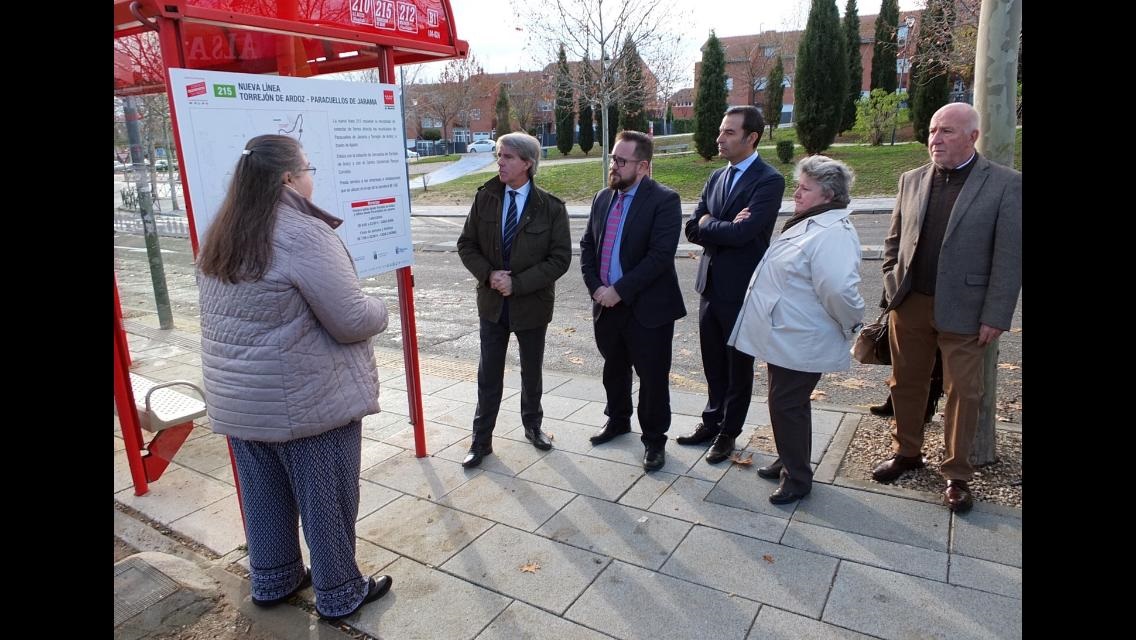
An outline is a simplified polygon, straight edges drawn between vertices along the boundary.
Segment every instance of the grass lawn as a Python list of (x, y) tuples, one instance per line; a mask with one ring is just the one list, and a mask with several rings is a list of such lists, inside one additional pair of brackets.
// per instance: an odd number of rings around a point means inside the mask
[(456, 161), (463, 157), (459, 154), (447, 154), (449, 155), (427, 156), (421, 156), (412, 163), (416, 164), (424, 164), (446, 162)]
[[(927, 147), (917, 143), (879, 146), (844, 146), (831, 148), (824, 154), (842, 160), (852, 168), (857, 177), (853, 190), (853, 197), (889, 197), (895, 195), (899, 174), (928, 162)], [(541, 167), (536, 182), (544, 189), (572, 204), (588, 204), (598, 190), (605, 185), (600, 156), (593, 150), (594, 161)], [(654, 159), (654, 179), (678, 191), (683, 202), (696, 202), (709, 175), (725, 163), (720, 157), (707, 162), (693, 153), (674, 155), (657, 155)], [(466, 176), (431, 188), (424, 195), (420, 188), (411, 191), (414, 202), (421, 204), (447, 204), (457, 202), (469, 202), (477, 188), (492, 176), (490, 171)], [(792, 174), (793, 164), (782, 164), (772, 151), (759, 146), (760, 157), (779, 169), (786, 178), (786, 198), (790, 197), (793, 187)], [(1017, 129), (1015, 168), (1022, 170), (1022, 129)], [(798, 144), (795, 148), (794, 162), (804, 157), (804, 150)], [(789, 130), (778, 130), (778, 139), (784, 139), (780, 136)], [(580, 158), (578, 148), (573, 155)]]

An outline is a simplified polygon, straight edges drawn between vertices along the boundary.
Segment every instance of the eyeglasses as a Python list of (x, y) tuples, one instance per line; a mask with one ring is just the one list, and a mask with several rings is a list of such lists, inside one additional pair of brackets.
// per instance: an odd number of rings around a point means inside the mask
[(313, 173), (314, 174), (315, 173), (317, 169), (315, 166), (309, 165), (309, 166), (303, 169), (299, 170), (301, 172), (309, 171)]
[(618, 157), (613, 155), (611, 158), (611, 164), (614, 164), (617, 168), (621, 169), (625, 167), (628, 162), (640, 162), (640, 160), (635, 160)]

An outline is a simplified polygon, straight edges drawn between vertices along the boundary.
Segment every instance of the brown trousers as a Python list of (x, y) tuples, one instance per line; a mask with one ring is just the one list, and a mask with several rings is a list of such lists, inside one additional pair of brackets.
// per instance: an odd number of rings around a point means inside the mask
[(896, 422), (893, 434), (893, 450), (900, 455), (910, 457), (921, 455), (923, 440), (923, 420), (937, 347), (941, 352), (946, 399), (944, 418), (946, 456), (941, 467), (941, 473), (946, 479), (969, 481), (973, 473), (970, 455), (977, 427), (983, 388), (983, 360), (986, 347), (978, 345), (978, 336), (938, 331), (934, 324), (934, 297), (910, 292), (900, 306), (890, 312), (889, 344), (891, 349), (893, 372), (888, 381), (892, 395)]

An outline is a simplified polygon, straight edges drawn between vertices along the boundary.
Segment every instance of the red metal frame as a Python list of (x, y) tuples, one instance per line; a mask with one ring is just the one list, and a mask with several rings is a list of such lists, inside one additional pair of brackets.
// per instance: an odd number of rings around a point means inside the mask
[[(144, 38), (147, 31), (157, 30), (162, 67), (160, 79), (155, 69), (123, 68), (123, 78), (129, 77), (136, 82), (118, 81), (119, 60), (116, 56), (116, 92), (123, 95), (152, 92), (164, 88), (170, 103), (178, 165), (185, 167), (173, 98), (165, 70), (188, 67), (183, 25), (193, 24), (195, 31), (214, 28), (222, 35), (232, 30), (298, 38), (294, 45), (306, 48), (313, 40), (322, 40), (327, 51), (353, 44), (361, 45), (363, 55), (322, 61), (314, 66), (305, 58), (302, 65), (284, 65), (285, 59), (277, 57), (277, 75), (307, 75), (378, 67), (381, 82), (394, 83), (394, 65), (464, 57), (468, 54), (468, 43), (458, 39), (449, 0), (413, 0), (414, 5), (431, 7), (444, 12), (445, 36), (399, 36), (343, 22), (342, 15), (301, 18), (297, 0), (285, 0), (257, 5), (242, 4), (243, 9), (261, 9), (274, 15), (237, 14), (225, 0), (114, 0), (114, 38)], [(148, 482), (156, 482), (192, 429), (192, 422), (161, 431), (147, 445), (143, 439), (129, 379), (130, 359), (116, 279), (114, 283), (114, 368), (115, 400), (136, 496), (148, 493)], [(416, 457), (427, 456), (413, 293), (414, 279), (410, 266), (396, 270), (404, 345), (404, 361), (411, 423), (414, 429)], [(199, 252), (199, 241), (188, 188), (184, 194), (194, 256)], [(342, 10), (350, 0), (326, 0), (318, 7)], [(230, 445), (230, 457), (240, 504), (241, 489)], [(213, 65), (222, 70), (247, 71), (219, 61)], [(207, 69), (212, 67), (203, 63), (192, 66)], [(429, 37), (444, 41), (430, 43)]]

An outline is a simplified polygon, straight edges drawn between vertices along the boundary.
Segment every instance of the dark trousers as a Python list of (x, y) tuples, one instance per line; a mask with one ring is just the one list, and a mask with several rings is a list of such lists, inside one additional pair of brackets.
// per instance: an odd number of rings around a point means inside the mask
[(594, 326), (597, 347), (604, 358), (603, 379), (607, 403), (605, 413), (613, 424), (629, 425), (632, 412), (632, 367), (640, 379), (638, 418), (643, 434), (641, 439), (646, 448), (664, 447), (671, 420), (669, 389), (669, 377), (674, 326), (673, 321), (658, 327), (646, 327), (639, 322), (627, 305), (620, 303), (612, 307), (603, 309)]
[(740, 304), (712, 303), (702, 296), (699, 311), (699, 334), (703, 365), (708, 387), (708, 399), (702, 415), (704, 426), (717, 429), (726, 436), (737, 437), (741, 433), (751, 400), (754, 374), (754, 358), (726, 344), (740, 310)]
[(480, 355), (478, 371), (478, 402), (473, 422), (474, 446), (489, 445), (498, 415), (503, 391), (503, 377), (510, 332), (516, 334), (520, 355), (522, 387), (520, 397), (522, 423), (526, 428), (540, 429), (543, 417), (541, 401), (543, 391), (542, 384), (543, 355), (547, 325), (532, 329), (511, 332), (506, 324), (481, 319), (480, 324)]
[(798, 493), (808, 493), (811, 489), (813, 473), (810, 465), (811, 451), (811, 395), (821, 377), (821, 373), (803, 372), (768, 364), (769, 388), (768, 404), (777, 452), (783, 465), (781, 484), (786, 490)]

